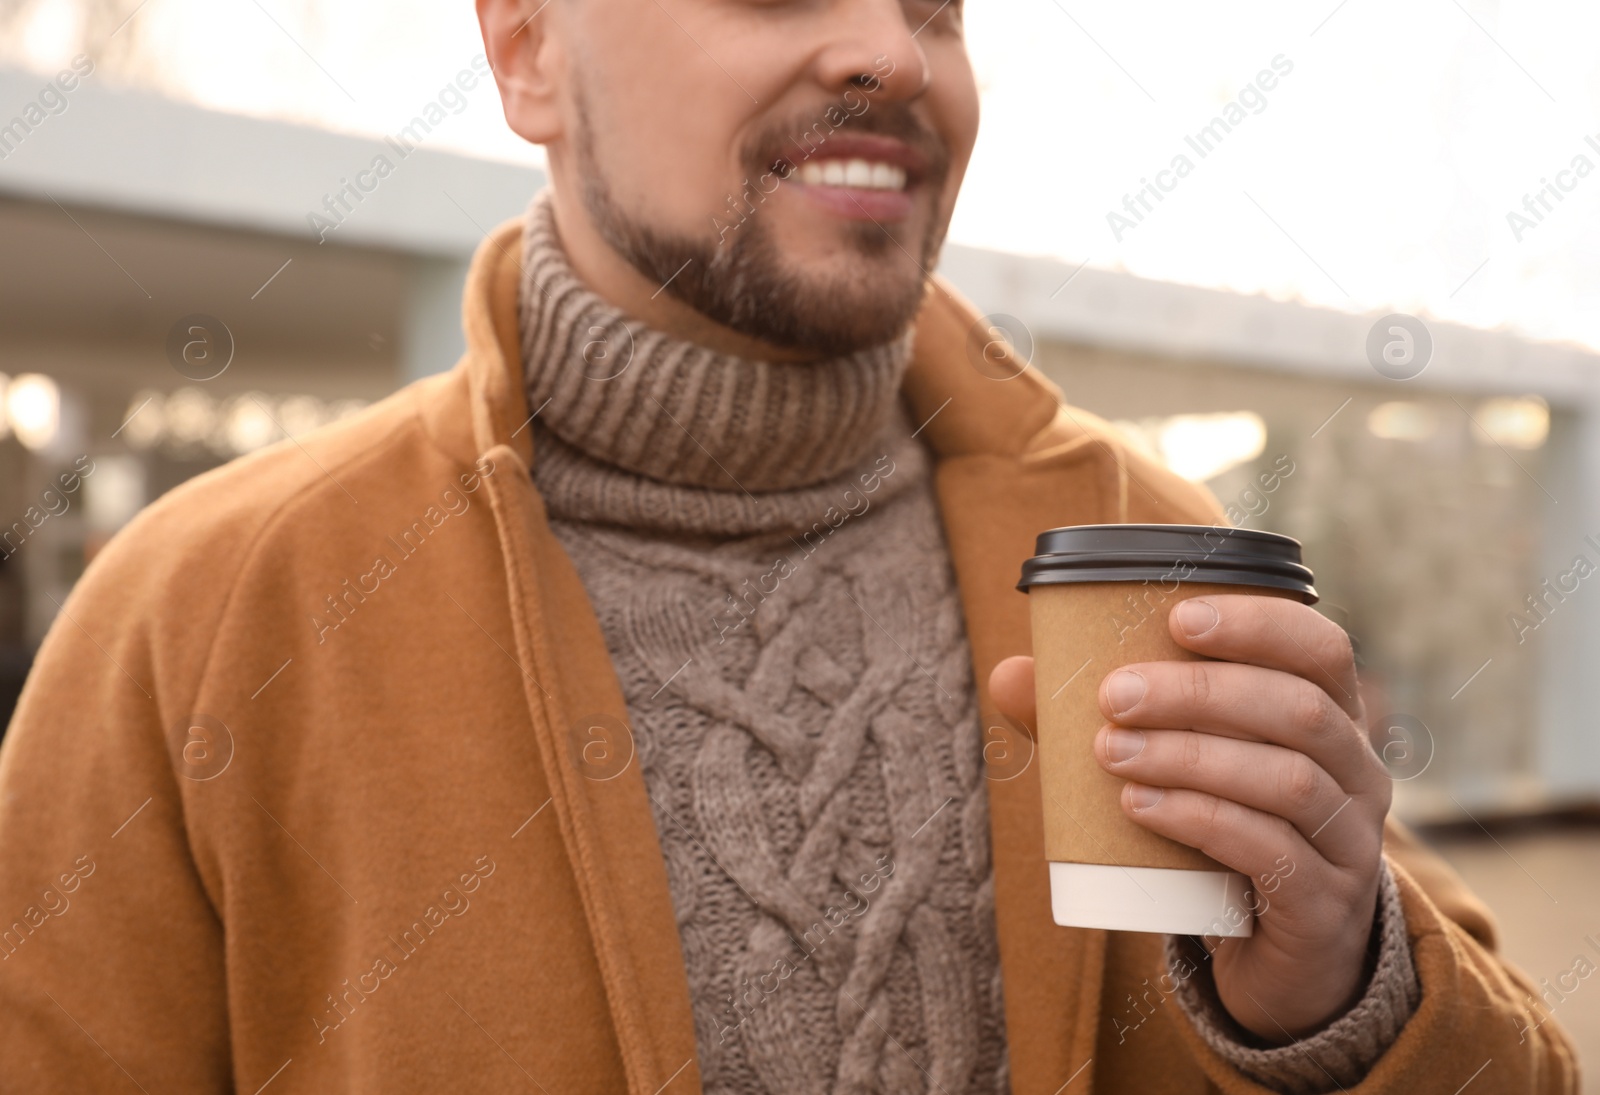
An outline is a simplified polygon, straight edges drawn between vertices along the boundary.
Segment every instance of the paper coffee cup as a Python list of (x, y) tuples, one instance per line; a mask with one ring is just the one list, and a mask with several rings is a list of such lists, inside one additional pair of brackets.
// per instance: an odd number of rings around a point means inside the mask
[(1103, 770), (1093, 753), (1093, 739), (1106, 721), (1097, 703), (1100, 683), (1113, 669), (1136, 662), (1204, 660), (1171, 639), (1167, 614), (1182, 600), (1211, 593), (1249, 593), (1316, 602), (1311, 572), (1301, 562), (1301, 545), (1293, 538), (1254, 530), (1187, 525), (1095, 525), (1053, 529), (1038, 535), (1036, 555), (1025, 563), (1018, 588), (1029, 593), (1037, 694), (1038, 756), (1054, 921), (1064, 926), (1191, 935), (1246, 936), (1252, 933), (1254, 903), (1248, 878), (1222, 866), (1195, 849), (1145, 829), (1124, 816), (1120, 801), (1124, 780)]

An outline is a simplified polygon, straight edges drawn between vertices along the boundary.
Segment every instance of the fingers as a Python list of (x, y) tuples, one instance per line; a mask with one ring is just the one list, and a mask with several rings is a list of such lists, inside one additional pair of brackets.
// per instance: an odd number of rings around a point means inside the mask
[(989, 681), (990, 693), (1001, 713), (1007, 718), (1023, 727), (1030, 736), (1036, 736), (1036, 701), (1034, 667), (1034, 658), (1027, 656), (1014, 656), (1001, 660), (991, 673)]
[(1347, 714), (1358, 719), (1362, 711), (1351, 643), (1344, 630), (1305, 604), (1277, 597), (1214, 594), (1179, 602), (1169, 615), (1169, 632), (1180, 645), (1207, 657), (1283, 671), (1312, 682), (1326, 690)]
[[(1370, 926), (1371, 900), (1379, 853), (1358, 869), (1344, 869), (1322, 858), (1288, 822), (1243, 805), (1183, 787), (1166, 790), (1154, 804), (1141, 809), (1140, 794), (1154, 790), (1130, 783), (1123, 793), (1124, 813), (1144, 828), (1196, 848), (1224, 866), (1251, 878), (1255, 901), (1250, 911), (1261, 912), (1269, 901), (1273, 912), (1263, 934), (1286, 940), (1328, 939), (1351, 927), (1351, 909), (1367, 902), (1361, 924)], [(1317, 961), (1321, 946), (1310, 955), (1303, 955), (1293, 963), (1300, 972)]]
[(1223, 865), (1253, 878), (1270, 873), (1283, 857), (1302, 868), (1321, 862), (1321, 857), (1289, 822), (1243, 805), (1205, 793), (1184, 788), (1159, 789), (1131, 782), (1124, 789), (1121, 802), (1125, 813), (1143, 827), (1201, 851)]
[(1323, 689), (1288, 672), (1229, 662), (1142, 662), (1109, 673), (1100, 686), (1100, 706), (1107, 719), (1124, 726), (1148, 729), (1194, 730), (1226, 737), (1272, 743), (1306, 755), (1329, 774), (1348, 794), (1372, 793), (1388, 786), (1388, 780), (1367, 735)]
[(1109, 725), (1099, 730), (1094, 745), (1096, 757), (1107, 771), (1148, 788), (1185, 789), (1232, 802), (1288, 822), (1322, 857), (1340, 867), (1357, 868), (1370, 862), (1381, 841), (1370, 815), (1384, 806), (1367, 797), (1359, 799), (1346, 793), (1330, 775), (1307, 756), (1279, 746), (1180, 730), (1135, 730)]

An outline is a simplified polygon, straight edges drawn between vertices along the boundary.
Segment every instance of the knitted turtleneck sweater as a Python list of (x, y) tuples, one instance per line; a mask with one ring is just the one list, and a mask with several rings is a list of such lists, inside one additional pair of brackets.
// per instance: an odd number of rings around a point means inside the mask
[[(1008, 1086), (984, 771), (968, 643), (930, 481), (931, 462), (898, 395), (910, 338), (826, 362), (782, 364), (739, 359), (685, 343), (626, 318), (579, 282), (563, 255), (547, 193), (528, 212), (520, 309), (527, 385), (534, 430), (534, 476), (555, 533), (575, 563), (596, 611), (628, 705), (634, 747), (653, 806), (688, 974), (703, 1089), (716, 1095), (813, 1095), (820, 1092), (1005, 1092)], [(1241, 1064), (1286, 1091), (1318, 1089), (1293, 1049), (1257, 1051)], [(1364, 1071), (1395, 1033), (1362, 1031), (1358, 1049), (1338, 1049)], [(1235, 1044), (1198, 1001), (1184, 1006), (1225, 1052)], [(617, 774), (599, 761), (594, 779)]]
[(561, 251), (546, 199), (532, 208), (525, 247), (524, 350), (535, 430), (535, 478), (555, 529), (589, 591), (619, 675), (664, 854), (692, 994), (700, 1069), (706, 1092), (775, 1095), (871, 1091), (999, 1092), (1007, 1089), (980, 728), (963, 621), (930, 485), (930, 462), (898, 400), (910, 339), (834, 360), (794, 365), (740, 360), (686, 344), (624, 319), (576, 280)]

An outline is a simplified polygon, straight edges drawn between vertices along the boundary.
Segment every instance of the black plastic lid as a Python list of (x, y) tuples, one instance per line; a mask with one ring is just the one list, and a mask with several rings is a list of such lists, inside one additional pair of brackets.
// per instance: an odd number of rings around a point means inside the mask
[(1318, 601), (1311, 570), (1302, 563), (1302, 545), (1293, 537), (1250, 529), (1189, 525), (1121, 524), (1072, 526), (1052, 529), (1038, 535), (1035, 556), (1025, 561), (1017, 588), (1025, 592), (1033, 585), (1119, 581), (1198, 582), (1246, 585), (1291, 591), (1308, 605)]

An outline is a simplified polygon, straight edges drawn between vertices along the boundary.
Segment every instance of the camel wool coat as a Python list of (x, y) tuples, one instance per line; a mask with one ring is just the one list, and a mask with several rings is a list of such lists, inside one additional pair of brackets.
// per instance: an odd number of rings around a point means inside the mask
[[(500, 227), (480, 248), (465, 293), (466, 354), (452, 371), (415, 383), (350, 420), (271, 447), (186, 483), (144, 510), (88, 567), (42, 646), (0, 756), (0, 1092), (319, 1093), (529, 1092), (682, 1095), (700, 1090), (687, 981), (655, 824), (637, 763), (595, 776), (592, 727), (611, 727), (605, 748), (630, 751), (626, 707), (586, 592), (551, 531), (529, 473), (534, 453), (518, 352), (519, 222)], [(929, 289), (903, 391), (936, 456), (935, 486), (965, 614), (979, 690), (1000, 658), (1030, 650), (1027, 598), (1013, 587), (1040, 529), (1083, 522), (1219, 522), (1215, 499), (1129, 450), (1106, 423), (1071, 407), (1032, 369), (998, 382), (968, 362), (974, 310), (937, 284)], [(1161, 936), (1059, 928), (1051, 921), (1036, 764), (989, 781), (996, 914), (1013, 1090), (1020, 1094), (1264, 1092), (1209, 1050), (1160, 988)], [(1357, 1092), (1452, 1095), (1473, 1076), (1473, 1094), (1575, 1092), (1574, 1052), (1553, 1020), (1539, 1025), (1534, 985), (1496, 957), (1490, 915), (1444, 864), (1395, 827), (1389, 839), (1422, 988), (1421, 1007)], [(985, 690), (984, 725), (1004, 726)], [(1149, 1017), (1130, 1032), (1135, 996)]]

